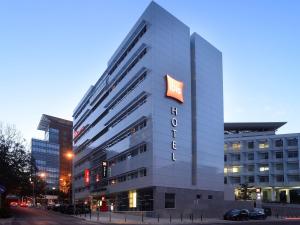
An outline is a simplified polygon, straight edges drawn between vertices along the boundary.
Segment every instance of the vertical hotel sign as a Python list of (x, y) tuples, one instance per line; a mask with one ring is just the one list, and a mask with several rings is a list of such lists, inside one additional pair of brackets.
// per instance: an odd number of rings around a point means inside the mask
[[(184, 86), (183, 82), (177, 80), (173, 78), (169, 75), (166, 75), (166, 96), (175, 100), (179, 102), (179, 103), (183, 103), (184, 102), (183, 91), (183, 86)], [(172, 161), (176, 161), (175, 152), (177, 150), (176, 143), (176, 137), (178, 121), (177, 118), (178, 112), (178, 108), (175, 106), (171, 106), (171, 138), (172, 136), (171, 145), (171, 157)]]
[(89, 185), (90, 181), (90, 170), (89, 169), (85, 169), (84, 174), (84, 181), (85, 185)]

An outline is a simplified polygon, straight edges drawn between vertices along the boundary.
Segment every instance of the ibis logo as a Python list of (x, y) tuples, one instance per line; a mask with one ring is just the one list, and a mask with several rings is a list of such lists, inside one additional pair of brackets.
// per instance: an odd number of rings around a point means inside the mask
[(184, 86), (183, 82), (176, 80), (169, 75), (168, 74), (164, 77), (166, 77), (166, 96), (167, 96), (176, 100), (182, 103), (184, 102), (183, 91), (183, 86)]

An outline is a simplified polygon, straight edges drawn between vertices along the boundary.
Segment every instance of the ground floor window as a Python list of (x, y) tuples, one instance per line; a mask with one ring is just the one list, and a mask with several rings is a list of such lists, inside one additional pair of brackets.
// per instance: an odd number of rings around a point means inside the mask
[(175, 208), (175, 194), (173, 193), (165, 193), (165, 208)]

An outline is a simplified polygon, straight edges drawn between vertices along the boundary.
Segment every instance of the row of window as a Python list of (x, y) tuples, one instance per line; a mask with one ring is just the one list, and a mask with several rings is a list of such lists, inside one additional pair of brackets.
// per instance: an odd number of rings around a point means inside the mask
[[(120, 132), (109, 140), (102, 144), (98, 149), (106, 149), (109, 147), (111, 147), (124, 139), (132, 135), (138, 131), (142, 129), (147, 126), (147, 118), (143, 118), (142, 121), (140, 118), (138, 121), (141, 120), (140, 122), (135, 122)], [(90, 159), (88, 157), (87, 155), (84, 159), (79, 161), (74, 164), (75, 168), (78, 167)]]
[[(284, 179), (286, 178), (282, 175), (277, 175), (274, 177), (274, 181), (277, 182), (286, 182), (284, 181), (291, 182), (296, 182), (300, 181), (300, 179), (299, 175), (291, 175), (287, 176), (287, 180)], [(245, 178), (247, 183), (253, 183), (258, 182), (263, 183), (267, 183), (270, 181), (269, 176), (259, 176), (255, 178), (255, 176), (249, 176)], [(230, 178), (230, 183), (235, 184), (240, 184), (241, 182), (241, 178), (239, 177), (234, 177)], [(228, 184), (228, 178), (226, 177), (224, 177), (224, 184)]]
[(125, 182), (133, 179), (137, 179), (138, 177), (142, 177), (147, 176), (147, 169), (145, 168), (141, 168), (141, 169), (134, 171), (129, 172), (125, 174), (114, 177), (109, 179), (108, 184), (109, 185), (113, 185), (119, 183)]
[[(234, 166), (230, 167), (225, 167), (224, 169), (224, 173), (240, 173), (243, 166)], [(287, 170), (299, 170), (299, 164), (297, 163), (288, 163), (286, 167)], [(269, 171), (269, 165), (267, 164), (261, 164), (257, 166), (259, 167), (258, 168), (259, 172), (264, 172)], [(253, 165), (248, 165), (243, 167), (247, 169), (245, 170), (248, 172), (254, 172), (255, 166)], [(282, 163), (277, 163), (274, 168), (275, 168), (276, 171), (283, 171), (283, 167), (284, 167)]]
[[(236, 142), (232, 143), (225, 143), (224, 146), (224, 150), (229, 150), (227, 149), (231, 148), (234, 150), (240, 150), (242, 147), (242, 143), (240, 142)], [(298, 146), (298, 139), (296, 138), (289, 138), (291, 139), (286, 139), (287, 146), (291, 147), (294, 146)], [(266, 140), (262, 141), (258, 141), (258, 148), (261, 149), (269, 148), (269, 142)], [(273, 146), (276, 147), (283, 147), (283, 140), (281, 139), (277, 139), (279, 140), (273, 140)], [(248, 142), (247, 143), (247, 148), (250, 149), (254, 149), (255, 144), (254, 141), (250, 141)]]
[(147, 146), (145, 143), (143, 144), (125, 151), (121, 154), (110, 159), (109, 162), (109, 167), (111, 167), (118, 163), (127, 160), (125, 159), (130, 159), (134, 157), (147, 151)]
[(32, 153), (38, 152), (41, 153), (45, 153), (55, 155), (59, 155), (59, 151), (55, 150), (46, 149), (36, 148), (32, 148)]
[[(290, 158), (298, 158), (298, 151), (288, 151), (287, 153), (287, 157)], [(267, 152), (263, 153), (259, 153), (258, 156), (258, 158), (259, 160), (266, 159), (264, 160), (269, 159), (269, 153)], [(240, 161), (241, 159), (241, 158), (240, 154), (231, 154), (231, 160), (236, 161)], [(275, 158), (278, 159), (282, 159), (283, 157), (283, 152), (275, 152)], [(247, 160), (251, 161), (254, 160), (254, 153), (248, 153), (247, 156)], [(226, 155), (224, 155), (224, 161), (227, 162), (228, 158), (228, 156)]]
[[(132, 81), (130, 81), (127, 83), (125, 91), (122, 91), (120, 95), (119, 93), (115, 96), (118, 96), (108, 108), (89, 126), (74, 139), (75, 144), (78, 141), (81, 136), (93, 127), (101, 120), (118, 104), (131, 92), (138, 86), (138, 84), (142, 82), (145, 78), (147, 74), (147, 71), (144, 71), (144, 72), (137, 77), (137, 78)], [(101, 135), (103, 135), (107, 130), (108, 132), (108, 127), (106, 130), (104, 127), (105, 132), (102, 133)], [(143, 99), (142, 102), (143, 100), (142, 105), (147, 100)], [(116, 125), (117, 123), (114, 124), (109, 127), (112, 127)], [(139, 104), (134, 110), (138, 108), (141, 104), (140, 105)], [(118, 121), (119, 122), (125, 118), (124, 116), (123, 118)], [(126, 114), (127, 117), (132, 111), (131, 112)], [(128, 104), (129, 106), (133, 103), (132, 102)], [(122, 108), (121, 113), (123, 110)], [(124, 114), (123, 112), (122, 116)]]
[[(95, 111), (98, 107), (109, 95), (125, 77), (132, 69), (143, 57), (147, 52), (147, 49), (145, 45), (142, 45), (140, 49), (136, 51), (137, 56), (133, 56), (129, 61), (129, 66), (128, 66), (123, 69), (122, 67), (122, 71), (119, 76), (118, 76), (111, 82), (112, 84), (110, 87), (103, 95), (99, 100), (92, 108), (88, 113), (83, 113), (85, 114), (81, 117), (87, 118), (91, 113)], [(77, 129), (85, 120), (86, 119), (81, 119), (74, 125), (74, 129)]]

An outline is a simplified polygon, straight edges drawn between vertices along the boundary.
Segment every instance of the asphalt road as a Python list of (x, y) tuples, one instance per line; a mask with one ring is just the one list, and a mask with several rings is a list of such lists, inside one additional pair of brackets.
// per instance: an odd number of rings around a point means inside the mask
[(44, 210), (32, 208), (25, 208), (15, 207), (17, 208), (12, 208), (13, 217), (14, 217), (11, 223), (11, 225), (69, 225), (96, 224), (90, 222), (75, 218), (71, 216)]
[[(93, 222), (87, 221), (80, 219), (75, 218), (71, 216), (58, 213), (54, 212), (31, 208), (22, 208), (18, 207), (12, 209), (14, 217), (11, 222), (10, 225), (72, 225), (97, 224), (101, 224), (98, 222)], [(236, 225), (240, 224), (251, 225), (300, 225), (300, 218), (299, 220), (295, 220), (267, 221), (269, 220), (263, 221), (256, 221), (234, 222), (236, 221), (231, 222), (227, 221), (215, 223), (214, 222), (210, 223), (204, 223), (202, 224), (217, 225), (222, 225), (220, 224), (229, 225)], [(191, 223), (188, 224), (191, 225)], [(0, 223), (1, 225), (1, 220)], [(195, 224), (197, 223), (192, 223)]]

